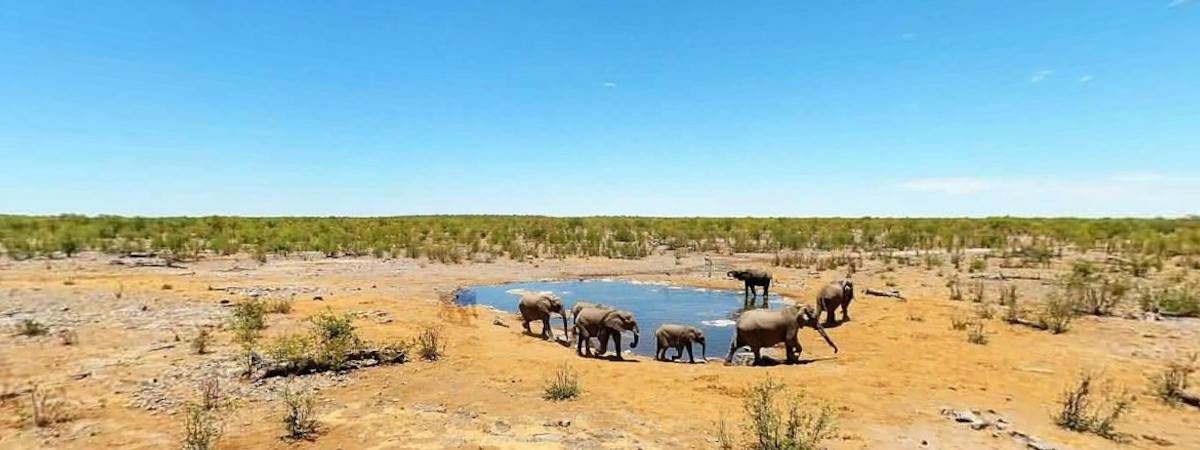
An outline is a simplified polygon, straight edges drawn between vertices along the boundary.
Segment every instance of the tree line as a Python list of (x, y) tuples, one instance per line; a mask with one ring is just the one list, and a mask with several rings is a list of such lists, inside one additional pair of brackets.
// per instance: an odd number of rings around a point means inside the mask
[(423, 257), (444, 262), (458, 262), (470, 259), (590, 256), (617, 258), (640, 258), (661, 250), (734, 253), (818, 250), (876, 251), (887, 250), (955, 250), (970, 248), (1033, 251), (1060, 250), (1065, 247), (1168, 256), (1200, 254), (1200, 218), (1104, 219), (1058, 218), (694, 218), (620, 217), (473, 216), (325, 217), (138, 217), (69, 215), (47, 216), (0, 215), (0, 245), (8, 258), (71, 256), (84, 249), (114, 254), (137, 252), (157, 252), (184, 259), (210, 254), (248, 253), (264, 259), (267, 254), (285, 255), (297, 252), (319, 252), (327, 256)]

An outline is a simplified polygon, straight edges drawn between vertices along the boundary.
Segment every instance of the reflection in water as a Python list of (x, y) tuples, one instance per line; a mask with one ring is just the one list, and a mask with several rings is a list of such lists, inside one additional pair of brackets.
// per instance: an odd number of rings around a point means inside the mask
[[(649, 282), (626, 282), (610, 280), (586, 280), (563, 282), (533, 282), (473, 287), (460, 293), (456, 301), (461, 305), (487, 305), (503, 311), (516, 312), (519, 294), (523, 292), (550, 292), (561, 297), (568, 309), (577, 301), (582, 300), (631, 311), (638, 321), (642, 341), (633, 351), (638, 354), (652, 356), (655, 348), (654, 331), (660, 324), (673, 323), (695, 326), (703, 330), (711, 348), (726, 348), (732, 335), (734, 321), (744, 308), (743, 292), (672, 286)], [(780, 297), (772, 293), (770, 305), (773, 309), (780, 304)]]

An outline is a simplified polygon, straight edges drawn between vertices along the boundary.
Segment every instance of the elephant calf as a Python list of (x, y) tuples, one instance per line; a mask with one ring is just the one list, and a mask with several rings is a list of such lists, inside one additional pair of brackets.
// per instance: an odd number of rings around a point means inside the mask
[(655, 358), (660, 360), (667, 361), (666, 354), (668, 348), (675, 348), (677, 354), (674, 359), (681, 358), (686, 345), (689, 363), (694, 363), (692, 344), (697, 342), (702, 348), (702, 360), (706, 360), (706, 343), (704, 334), (700, 329), (690, 326), (671, 324), (664, 324), (657, 329), (655, 333), (657, 342)]
[(599, 352), (593, 356), (601, 356), (607, 353), (607, 343), (610, 338), (613, 340), (614, 348), (618, 360), (622, 359), (620, 346), (622, 331), (631, 331), (633, 335), (633, 340), (629, 348), (635, 348), (639, 340), (639, 330), (636, 321), (631, 313), (627, 311), (611, 309), (604, 307), (586, 307), (581, 309), (575, 318), (576, 346), (577, 354), (581, 356), (592, 355), (590, 337), (597, 337), (599, 341)]
[(853, 282), (849, 280), (832, 281), (820, 291), (817, 298), (817, 316), (819, 317), (823, 312), (827, 315), (826, 320), (826, 325), (830, 325), (834, 324), (834, 318), (835, 310), (840, 307), (842, 311), (842, 322), (849, 321), (848, 310), (848, 306), (854, 298), (854, 289)]
[(543, 325), (540, 335), (545, 339), (552, 339), (553, 335), (551, 331), (550, 322), (551, 313), (557, 313), (562, 316), (564, 333), (569, 341), (570, 336), (567, 327), (567, 317), (561, 299), (554, 295), (546, 293), (527, 293), (520, 296), (519, 309), (522, 317), (524, 330), (532, 334), (529, 323), (533, 321), (541, 321)]

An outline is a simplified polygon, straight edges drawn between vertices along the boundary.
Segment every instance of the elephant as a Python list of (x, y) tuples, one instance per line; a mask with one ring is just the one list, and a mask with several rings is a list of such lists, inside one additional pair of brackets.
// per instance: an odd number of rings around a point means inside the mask
[(768, 272), (762, 270), (752, 269), (746, 270), (737, 270), (727, 272), (727, 277), (743, 281), (747, 306), (753, 306), (753, 301), (752, 296), (757, 297), (756, 286), (763, 286), (763, 305), (766, 306), (772, 277)]
[(849, 305), (854, 297), (854, 286), (851, 280), (832, 281), (820, 291), (817, 298), (817, 312), (818, 318), (824, 311), (827, 315), (825, 324), (830, 325), (834, 324), (834, 315), (835, 311), (839, 306), (842, 310), (842, 322), (849, 321), (848, 310)]
[(567, 327), (567, 320), (566, 313), (560, 298), (552, 294), (546, 293), (527, 293), (521, 295), (519, 305), (525, 331), (531, 333), (530, 322), (535, 321), (541, 321), (543, 325), (541, 335), (545, 339), (553, 339), (553, 334), (550, 327), (550, 321), (551, 313), (557, 313), (562, 316), (564, 333), (569, 340), (570, 336)]
[(743, 312), (736, 321), (735, 330), (725, 362), (730, 365), (735, 351), (744, 346), (750, 348), (754, 355), (754, 360), (756, 364), (761, 360), (760, 349), (764, 347), (771, 347), (781, 342), (786, 345), (787, 363), (795, 363), (802, 349), (798, 339), (798, 331), (805, 326), (814, 327), (837, 354), (838, 348), (832, 341), (818, 321), (818, 317), (810, 306), (791, 305), (778, 310), (755, 309)]
[[(622, 331), (631, 331), (633, 335), (633, 340), (629, 348), (635, 348), (639, 340), (639, 329), (636, 321), (630, 312), (602, 307), (584, 307), (575, 318), (576, 346), (577, 354), (581, 356), (600, 356), (607, 353), (607, 343), (610, 337), (613, 341), (617, 360), (623, 359), (620, 348)], [(599, 341), (599, 352), (592, 355), (590, 337), (597, 337)]]
[(605, 305), (597, 303), (593, 303), (585, 301), (577, 301), (572, 308), (572, 318), (577, 317), (582, 310), (586, 308), (593, 308), (612, 309)]
[(700, 343), (702, 350), (702, 360), (706, 361), (706, 342), (704, 334), (700, 329), (690, 326), (671, 324), (664, 324), (655, 331), (657, 342), (655, 358), (666, 362), (666, 353), (668, 349), (674, 347), (677, 353), (675, 359), (681, 358), (686, 345), (689, 363), (694, 363), (692, 343)]

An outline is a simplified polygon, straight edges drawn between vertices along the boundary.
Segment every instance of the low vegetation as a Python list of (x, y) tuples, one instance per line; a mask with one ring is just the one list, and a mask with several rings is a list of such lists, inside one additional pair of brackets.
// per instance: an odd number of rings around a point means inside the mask
[[(711, 252), (760, 252), (851, 249), (872, 252), (891, 250), (944, 250), (958, 267), (962, 248), (991, 248), (1037, 262), (1055, 254), (1051, 249), (1066, 245), (1082, 249), (1100, 248), (1110, 253), (1123, 253), (1132, 272), (1143, 275), (1165, 257), (1200, 254), (1200, 219), (1023, 219), (1004, 217), (980, 219), (805, 218), (694, 218), (482, 216), (420, 216), (368, 218), (318, 218), (174, 217), (170, 218), (0, 215), (0, 246), (7, 257), (19, 260), (42, 256), (73, 255), (85, 249), (113, 254), (136, 252), (158, 253), (173, 261), (185, 261), (205, 255), (250, 254), (263, 263), (269, 255), (285, 255), (296, 252), (318, 252), (328, 257), (358, 256), (426, 258), (433, 261), (452, 263), (501, 256), (521, 261), (532, 257), (598, 256), (618, 258), (641, 258), (656, 248)], [(987, 260), (973, 256), (968, 266), (971, 272), (987, 271)], [(926, 265), (933, 267), (942, 256), (929, 256)]]
[(984, 327), (984, 323), (980, 321), (974, 321), (967, 326), (967, 339), (971, 344), (984, 345), (988, 343), (988, 339)]
[(26, 415), (36, 428), (46, 427), (71, 420), (71, 405), (61, 397), (58, 391), (47, 389), (34, 383), (29, 393), (30, 397), (29, 408)]
[(263, 303), (257, 300), (248, 300), (234, 305), (232, 313), (229, 320), (230, 327), (234, 334), (235, 340), (247, 347), (251, 346), (256, 342), (260, 335), (262, 330), (266, 328), (265, 317), (266, 309)]
[(544, 387), (543, 398), (547, 400), (556, 401), (569, 400), (577, 397), (581, 393), (581, 389), (577, 375), (573, 369), (565, 364), (557, 369), (553, 377), (547, 380)]
[(212, 410), (196, 404), (187, 406), (183, 416), (184, 430), (181, 446), (183, 450), (210, 450), (215, 448), (223, 433), (222, 425)]
[(16, 326), (15, 333), (18, 336), (35, 337), (45, 335), (49, 332), (49, 328), (35, 319), (29, 318), (21, 320)]
[(190, 342), (190, 346), (193, 352), (198, 355), (202, 355), (208, 352), (213, 338), (211, 332), (206, 328), (200, 328)]
[(416, 347), (418, 356), (422, 359), (428, 361), (435, 361), (443, 357), (445, 353), (445, 342), (439, 329), (431, 327), (426, 327), (421, 330), (416, 339)]
[(1109, 439), (1118, 439), (1122, 436), (1116, 431), (1115, 427), (1120, 418), (1127, 414), (1133, 406), (1134, 396), (1123, 390), (1119, 391), (1103, 386), (1104, 382), (1093, 373), (1081, 373), (1077, 379), (1060, 397), (1059, 408), (1054, 417), (1056, 424), (1067, 429), (1080, 432), (1090, 432)]
[(295, 390), (290, 386), (284, 386), (280, 396), (285, 409), (284, 415), (282, 420), (284, 428), (284, 439), (293, 441), (302, 440), (315, 440), (319, 431), (319, 423), (316, 417), (316, 400), (310, 393)]
[(1169, 363), (1162, 372), (1151, 377), (1152, 392), (1163, 401), (1171, 405), (1176, 405), (1189, 396), (1190, 376), (1198, 370), (1197, 363), (1200, 354), (1192, 353), (1180, 360)]
[[(802, 390), (794, 391), (769, 377), (748, 389), (743, 405), (747, 418), (744, 428), (746, 441), (744, 447), (757, 450), (814, 450), (822, 448), (821, 443), (834, 435), (837, 429), (832, 408), (815, 401)], [(719, 430), (718, 444), (725, 448), (736, 448), (735, 438), (726, 431)]]

